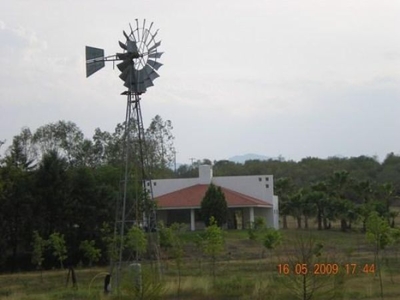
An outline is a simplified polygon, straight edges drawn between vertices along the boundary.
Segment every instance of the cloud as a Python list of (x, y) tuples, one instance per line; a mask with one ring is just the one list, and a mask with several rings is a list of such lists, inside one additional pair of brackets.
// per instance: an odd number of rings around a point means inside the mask
[(47, 47), (47, 43), (38, 39), (37, 35), (33, 31), (26, 28), (21, 27), (17, 28), (10, 28), (6, 26), (5, 22), (0, 20), (0, 39), (2, 42), (0, 45), (0, 60), (2, 64), (8, 61), (12, 60), (14, 64), (16, 63), (18, 64), (24, 62), (32, 61), (35, 57), (37, 55), (45, 51)]

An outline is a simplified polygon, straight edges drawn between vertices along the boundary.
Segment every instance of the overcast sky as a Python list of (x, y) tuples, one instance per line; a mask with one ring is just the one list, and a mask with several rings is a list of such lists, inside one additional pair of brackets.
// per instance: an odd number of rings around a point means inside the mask
[(159, 50), (165, 52), (161, 60), (164, 65), (158, 70), (161, 76), (142, 98), (142, 111), (146, 126), (156, 114), (173, 122), (178, 163), (190, 163), (189, 158), (219, 160), (240, 154), (253, 153), (296, 160), (306, 157), (377, 155), (382, 160), (388, 152), (400, 153), (400, 1), (353, 0), (292, 0), (248, 1), (218, 0), (189, 1), (185, 0), (153, 1), (47, 0), (2, 0), (0, 4), (0, 139), (9, 141), (26, 125), (33, 131), (39, 126), (60, 120), (72, 121), (80, 127), (87, 138), (91, 138), (96, 127), (112, 132), (116, 124), (124, 120), (126, 99), (119, 94), (125, 90), (117, 69), (110, 64), (89, 78), (85, 77), (85, 45), (103, 48), (109, 56), (119, 51), (118, 40), (124, 41), (122, 30), (129, 31), (129, 22), (134, 23), (136, 19), (154, 21), (154, 27), (160, 29), (158, 36), (162, 41)]

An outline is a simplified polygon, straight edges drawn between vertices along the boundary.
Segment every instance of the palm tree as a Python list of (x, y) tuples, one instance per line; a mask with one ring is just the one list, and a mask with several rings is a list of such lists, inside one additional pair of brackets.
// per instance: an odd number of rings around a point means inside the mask
[(350, 181), (349, 176), (349, 172), (345, 171), (335, 171), (328, 179), (328, 188), (329, 194), (331, 198), (334, 202), (335, 213), (336, 217), (340, 218), (341, 222), (341, 230), (345, 232), (348, 228), (347, 224), (350, 208), (351, 210), (351, 202), (347, 198), (346, 192)]
[(372, 185), (369, 180), (365, 180), (367, 181), (361, 181), (355, 184), (354, 185), (354, 190), (358, 199), (358, 203), (359, 203), (356, 209), (358, 215), (361, 216), (363, 225), (363, 232), (366, 232), (366, 221), (370, 213), (373, 209), (372, 201), (371, 197), (373, 190)]
[[(315, 192), (312, 192), (308, 191), (303, 194), (303, 207), (304, 225), (305, 229), (308, 229), (308, 222), (309, 218), (315, 216), (317, 211), (317, 207), (313, 197), (314, 197)], [(320, 196), (318, 195), (317, 195), (318, 197)]]
[(326, 182), (322, 181), (312, 185), (311, 187), (311, 191), (309, 197), (310, 197), (310, 201), (314, 203), (316, 207), (316, 213), (318, 228), (318, 230), (322, 230), (322, 222), (324, 225), (324, 229), (328, 229), (327, 212), (328, 209), (330, 204), (329, 200), (329, 196), (327, 192), (328, 190)]
[(293, 182), (292, 182), (291, 178), (286, 177), (282, 177), (275, 181), (275, 184), (274, 189), (279, 198), (280, 213), (282, 217), (283, 221), (283, 229), (287, 229), (287, 216), (290, 215), (291, 208), (290, 203), (290, 197), (293, 192), (294, 188)]
[(303, 214), (303, 204), (304, 198), (302, 189), (299, 190), (299, 191), (289, 197), (290, 215), (294, 217), (297, 221), (297, 229), (301, 229), (301, 222)]

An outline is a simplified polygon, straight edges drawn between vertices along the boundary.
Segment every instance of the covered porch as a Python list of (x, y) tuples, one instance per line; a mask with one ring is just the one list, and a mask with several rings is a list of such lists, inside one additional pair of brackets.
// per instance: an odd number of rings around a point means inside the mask
[[(193, 207), (191, 208), (173, 208), (175, 209), (162, 208), (157, 211), (157, 220), (162, 222), (168, 226), (172, 225), (174, 223), (182, 223), (187, 224), (191, 231), (204, 229), (205, 226), (200, 213), (200, 207)], [(255, 218), (260, 217), (265, 218), (268, 225), (269, 223), (269, 217), (272, 212), (272, 207), (258, 207), (253, 206), (249, 207), (228, 207), (228, 215), (227, 222), (225, 226), (228, 229), (246, 229), (250, 223), (254, 222)]]

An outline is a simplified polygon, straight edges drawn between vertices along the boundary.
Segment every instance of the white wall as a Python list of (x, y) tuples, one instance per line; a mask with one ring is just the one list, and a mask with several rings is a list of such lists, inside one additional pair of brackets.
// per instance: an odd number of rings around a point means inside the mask
[(152, 180), (153, 187), (153, 197), (156, 197), (182, 189), (187, 188), (194, 185), (200, 184), (204, 184), (209, 185), (212, 179), (212, 167), (208, 165), (201, 165), (199, 168), (199, 177), (195, 178), (173, 179), (166, 179)]
[(167, 194), (181, 189), (187, 188), (194, 185), (199, 184), (199, 179), (197, 178), (187, 178), (183, 179), (166, 179), (152, 180), (153, 187), (153, 197), (157, 197), (161, 195)]
[(273, 176), (269, 175), (258, 175), (256, 176), (236, 176), (218, 177), (214, 177), (212, 181), (215, 185), (223, 187), (240, 193), (254, 197), (254, 198), (262, 200), (272, 205), (273, 203)]
[(213, 173), (212, 168), (210, 165), (200, 165), (199, 168), (199, 184), (204, 184), (209, 185), (211, 182), (213, 177)]

